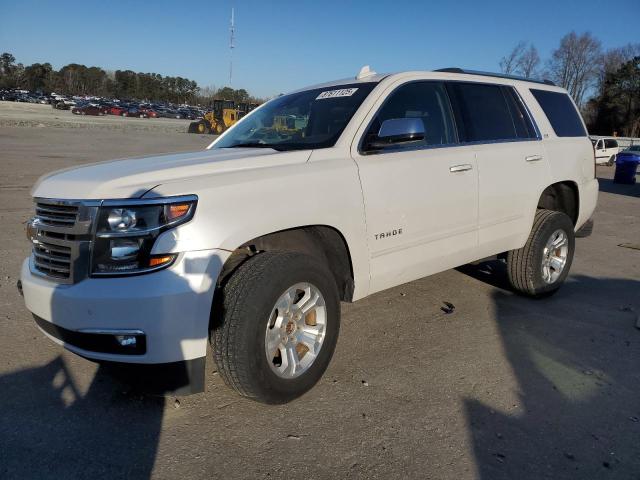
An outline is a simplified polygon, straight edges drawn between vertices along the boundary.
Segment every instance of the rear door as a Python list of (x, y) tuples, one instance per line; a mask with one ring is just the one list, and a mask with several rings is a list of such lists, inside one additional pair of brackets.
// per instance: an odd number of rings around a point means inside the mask
[(447, 86), (453, 102), (460, 134), (464, 141), (473, 145), (478, 168), (479, 188), (478, 225), (479, 257), (487, 256), (520, 247), (531, 228), (531, 219), (541, 193), (549, 183), (550, 175), (544, 148), (536, 129), (514, 87), (499, 84), (462, 82), (449, 82)]
[[(357, 138), (360, 142), (352, 147), (352, 155), (357, 164), (363, 193), (370, 255), (371, 293), (465, 263), (477, 257), (477, 229), (478, 185), (475, 155), (472, 146), (459, 146), (447, 93), (443, 83), (435, 81), (413, 81), (395, 86), (393, 91), (375, 107), (373, 116), (361, 129)], [(383, 121), (397, 118), (420, 118), (426, 131), (424, 141), (378, 149), (368, 148), (375, 139)]]

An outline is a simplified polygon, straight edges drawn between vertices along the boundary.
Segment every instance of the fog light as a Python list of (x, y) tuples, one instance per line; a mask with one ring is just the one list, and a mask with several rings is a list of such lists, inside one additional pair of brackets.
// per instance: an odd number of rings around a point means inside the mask
[(119, 344), (124, 347), (135, 347), (137, 344), (137, 340), (136, 336), (130, 335), (115, 335), (116, 339)]
[(137, 258), (140, 248), (139, 240), (116, 239), (118, 240), (112, 240), (110, 246), (110, 255), (112, 260), (121, 261), (127, 261), (134, 260)]

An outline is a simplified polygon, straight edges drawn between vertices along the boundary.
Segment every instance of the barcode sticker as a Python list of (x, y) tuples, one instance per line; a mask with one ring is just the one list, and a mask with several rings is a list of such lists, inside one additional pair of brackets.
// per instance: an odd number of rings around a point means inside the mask
[(325, 91), (319, 94), (316, 98), (316, 100), (333, 98), (342, 97), (348, 97), (353, 95), (359, 88), (349, 88), (347, 89), (341, 89)]

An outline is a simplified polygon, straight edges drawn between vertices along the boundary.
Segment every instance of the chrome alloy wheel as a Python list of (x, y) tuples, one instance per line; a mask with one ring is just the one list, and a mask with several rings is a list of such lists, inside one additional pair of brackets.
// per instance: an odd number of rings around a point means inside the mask
[(566, 264), (569, 252), (569, 242), (567, 234), (562, 230), (558, 229), (552, 234), (547, 242), (543, 251), (542, 266), (542, 276), (545, 283), (552, 284), (557, 281), (564, 269)]
[(299, 283), (289, 288), (279, 297), (268, 319), (265, 338), (265, 351), (268, 362), (273, 372), (281, 378), (290, 379), (297, 377), (308, 370), (318, 356), (325, 338), (327, 314), (325, 301), (319, 289), (308, 283)]

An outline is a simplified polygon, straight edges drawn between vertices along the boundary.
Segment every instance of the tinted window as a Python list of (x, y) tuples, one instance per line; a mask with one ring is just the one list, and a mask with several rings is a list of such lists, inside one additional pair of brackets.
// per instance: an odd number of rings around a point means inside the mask
[(537, 134), (533, 124), (520, 98), (512, 87), (502, 87), (503, 94), (504, 94), (508, 104), (515, 130), (516, 136), (518, 138), (537, 138)]
[(392, 93), (374, 119), (368, 131), (365, 142), (365, 146), (370, 141), (375, 140), (382, 124), (385, 120), (403, 118), (418, 118), (422, 120), (425, 130), (425, 140), (418, 142), (412, 142), (409, 147), (441, 145), (455, 143), (454, 127), (446, 91), (442, 83), (438, 82), (413, 82), (400, 87)]
[[(515, 139), (520, 137), (525, 138), (529, 136), (523, 123), (524, 118), (519, 118), (515, 123), (506, 97), (501, 86), (488, 84), (451, 82), (447, 85), (455, 99), (457, 114), (459, 118), (458, 125), (461, 129), (464, 140), (470, 142)], [(517, 106), (512, 104), (512, 109), (517, 110)], [(520, 131), (517, 131), (516, 124), (518, 122)]]
[(614, 140), (610, 139), (606, 139), (605, 142), (605, 148), (617, 148), (618, 146), (617, 142)]
[(579, 114), (567, 94), (543, 90), (531, 89), (531, 91), (545, 113), (555, 133), (559, 137), (573, 137), (586, 136), (587, 134), (581, 121)]

